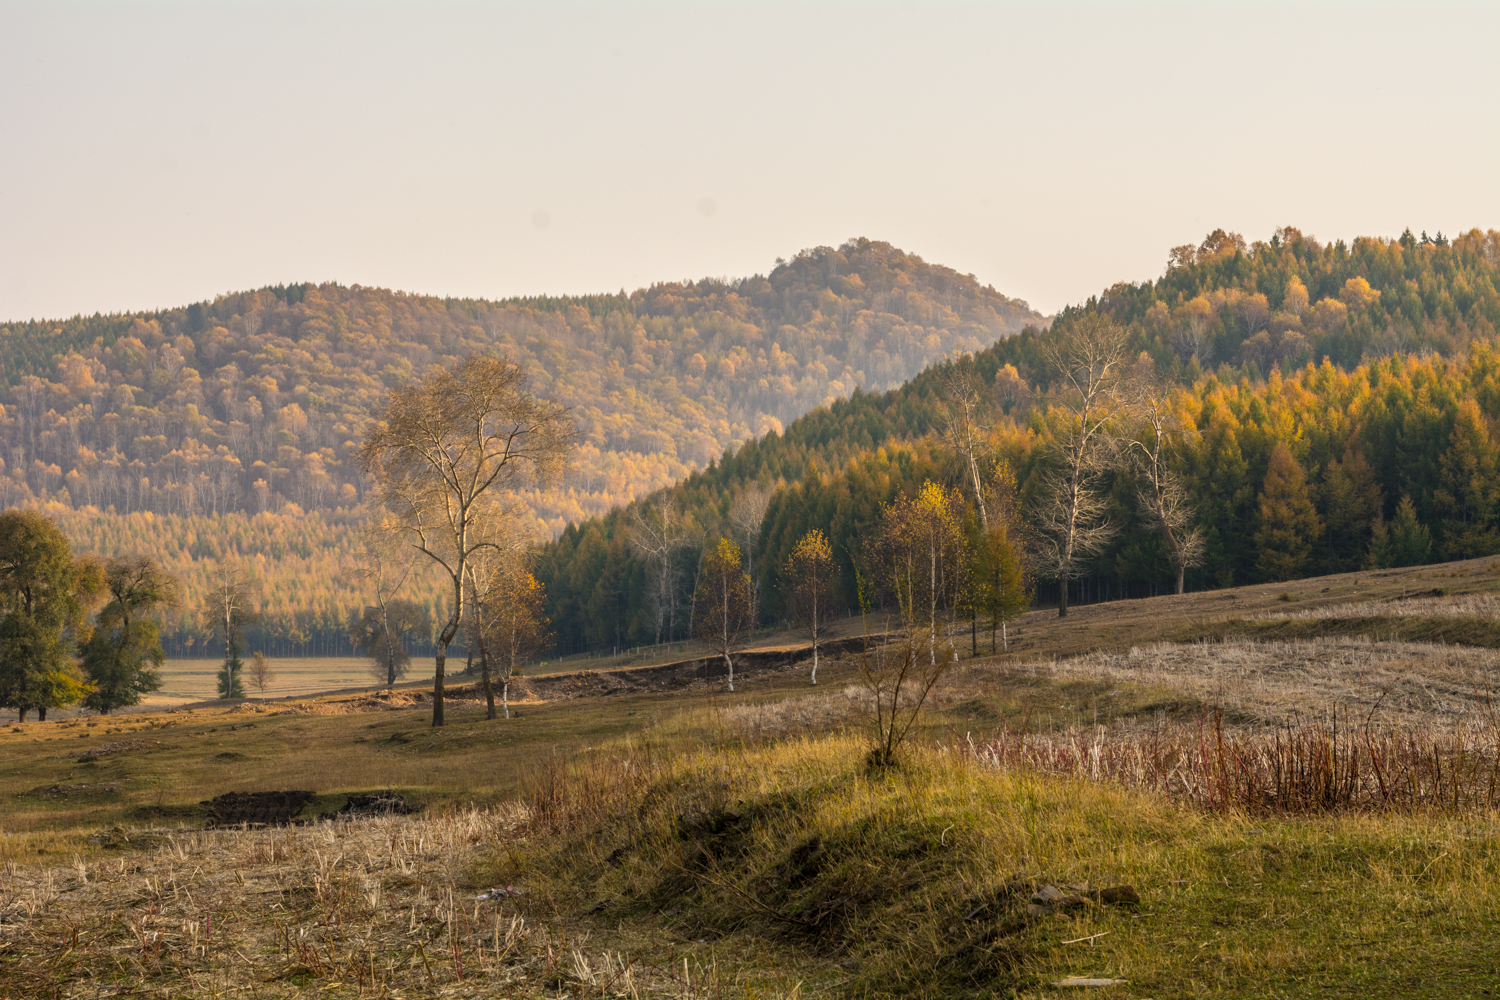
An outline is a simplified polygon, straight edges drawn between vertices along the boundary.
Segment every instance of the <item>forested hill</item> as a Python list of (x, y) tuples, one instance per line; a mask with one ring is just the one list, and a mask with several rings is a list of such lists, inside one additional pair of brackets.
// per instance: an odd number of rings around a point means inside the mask
[(439, 298), (334, 284), (277, 286), (159, 312), (0, 324), (0, 505), (34, 502), (189, 516), (352, 508), (362, 487), (352, 459), (363, 425), (389, 387), (476, 351), (498, 350), (526, 366), (538, 391), (574, 409), (584, 443), (571, 490), (532, 498), (536, 514), (552, 530), (681, 479), (732, 445), (772, 432), (812, 408), (847, 396), (858, 386), (879, 390), (896, 386), (948, 352), (978, 349), (1043, 319), (1026, 305), (958, 273), (877, 241), (861, 239), (802, 252), (761, 277), (659, 284), (628, 294), (490, 301)]
[[(1297, 470), (1278, 469), (1274, 483), (1295, 480), (1302, 492), (1306, 551), (1290, 562), (1300, 574), (1358, 567), (1364, 560), (1411, 557), (1371, 554), (1379, 523), (1389, 519), (1425, 560), (1500, 551), (1500, 455), (1492, 441), (1500, 410), (1494, 343), (1500, 317), (1500, 232), (1474, 230), (1454, 239), (1412, 235), (1325, 244), (1288, 227), (1261, 243), (1218, 229), (1199, 244), (1173, 248), (1160, 280), (1121, 284), (1058, 316), (1051, 330), (1006, 339), (973, 355), (988, 400), (987, 462), (1008, 459), (1032, 492), (1058, 417), (1043, 395), (1048, 373), (1038, 364), (1038, 337), (1062, 336), (1081, 316), (1104, 312), (1121, 324), (1154, 371), (1178, 384), (1187, 437), (1175, 459), (1191, 488), (1209, 543), (1204, 565), (1188, 573), (1190, 586), (1224, 585), (1269, 577), (1258, 556), (1268, 473), (1277, 441), (1285, 444)], [(852, 605), (853, 564), (867, 548), (881, 504), (928, 478), (958, 486), (961, 468), (939, 434), (947, 413), (936, 372), (926, 372), (898, 390), (839, 401), (747, 444), (655, 499), (671, 501), (677, 544), (667, 590), (640, 545), (640, 514), (660, 532), (659, 514), (643, 503), (574, 525), (541, 551), (539, 573), (548, 587), (553, 624), (563, 651), (637, 644), (683, 635), (700, 546), (722, 534), (738, 535), (750, 555), (766, 618), (781, 613), (778, 568), (800, 533), (814, 526), (828, 532), (841, 566), (840, 598)], [(1158, 542), (1133, 509), (1134, 479), (1122, 471), (1111, 482), (1115, 542), (1092, 562), (1078, 595), (1150, 593), (1171, 583), (1171, 570)]]

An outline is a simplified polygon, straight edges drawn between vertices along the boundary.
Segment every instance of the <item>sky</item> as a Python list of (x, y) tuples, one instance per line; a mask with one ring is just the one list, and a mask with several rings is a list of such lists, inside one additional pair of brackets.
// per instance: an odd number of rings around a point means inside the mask
[(171, 307), (265, 284), (328, 281), (479, 298), (630, 290), (659, 281), (763, 273), (800, 250), (864, 235), (953, 267), (1049, 313), (1121, 281), (1159, 277), (1170, 249), (1222, 226), (1256, 240), (1288, 224), (1323, 239), (1500, 227), (1500, 4), (1488, 3), (820, 3), (256, 3), (0, 2), (0, 321)]

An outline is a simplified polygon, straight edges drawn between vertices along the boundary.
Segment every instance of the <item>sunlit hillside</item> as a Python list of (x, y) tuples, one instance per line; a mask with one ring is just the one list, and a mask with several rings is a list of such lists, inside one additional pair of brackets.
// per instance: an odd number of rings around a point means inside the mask
[(573, 408), (583, 442), (572, 481), (563, 490), (530, 498), (533, 512), (550, 531), (678, 480), (737, 443), (760, 436), (856, 389), (891, 389), (949, 352), (977, 349), (1044, 319), (1028, 307), (966, 276), (878, 242), (854, 239), (837, 249), (821, 247), (778, 262), (766, 277), (659, 284), (631, 293), (497, 301), (444, 299), (357, 286), (295, 285), (238, 293), (174, 310), (1, 325), (0, 506), (50, 500), (67, 507), (187, 516), (350, 509), (363, 489), (353, 457), (364, 425), (388, 389), (475, 351), (498, 351), (526, 366), (537, 391)]

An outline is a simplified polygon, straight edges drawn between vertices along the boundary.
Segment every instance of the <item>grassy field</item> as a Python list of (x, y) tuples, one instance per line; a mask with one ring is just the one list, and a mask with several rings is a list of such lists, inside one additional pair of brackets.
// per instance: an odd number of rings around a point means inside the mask
[[(367, 659), (355, 657), (267, 658), (274, 673), (264, 695), (272, 699), (302, 696), (333, 690), (374, 687), (378, 684)], [(222, 666), (222, 660), (202, 658), (167, 659), (162, 671), (164, 686), (146, 702), (150, 707), (175, 707), (180, 704), (216, 699), (217, 695), (217, 678)], [(250, 683), (247, 674), (246, 691), (250, 697), (259, 699), (262, 693)]]
[[(0, 743), (0, 996), (668, 996), (1055, 996), (1068, 976), (1116, 979), (1107, 996), (1492, 996), (1500, 989), (1492, 948), (1500, 902), (1500, 816), (1486, 790), (1499, 750), (1489, 692), (1497, 656), (1482, 623), (1495, 599), (1497, 560), (1077, 608), (1065, 620), (1037, 611), (1014, 628), (1011, 654), (965, 658), (938, 687), (899, 769), (868, 770), (868, 710), (853, 657), (826, 663), (813, 690), (800, 664), (743, 673), (732, 696), (716, 683), (573, 697), (565, 684), (491, 722), (472, 698), (450, 705), (450, 725), (434, 731), (415, 689), (7, 725)], [(303, 816), (335, 813), (356, 793), (396, 789), (421, 813), (278, 829), (204, 830), (207, 798), (226, 792), (301, 788), (316, 793)], [(1304, 797), (1268, 808), (1258, 781), (1289, 760), (1305, 771)], [(1385, 737), (1395, 728), (1439, 768), (1411, 766)], [(1410, 798), (1392, 798), (1381, 768), (1400, 768)], [(1274, 757), (1296, 727), (1305, 756)], [(323, 665), (305, 660), (298, 683), (315, 684)]]

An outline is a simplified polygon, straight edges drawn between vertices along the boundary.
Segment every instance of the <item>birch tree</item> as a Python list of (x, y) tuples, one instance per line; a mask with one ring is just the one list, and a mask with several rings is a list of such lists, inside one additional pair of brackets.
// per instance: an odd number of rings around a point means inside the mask
[(351, 582), (365, 590), (370, 602), (363, 609), (352, 612), (349, 621), (349, 639), (355, 648), (364, 650), (371, 659), (375, 674), (387, 685), (394, 685), (405, 672), (410, 661), (406, 642), (427, 625), (427, 616), (416, 603), (397, 597), (412, 572), (415, 553), (402, 542), (399, 527), (386, 517), (377, 515), (361, 530), (359, 564), (349, 576)]
[(961, 493), (926, 481), (915, 496), (900, 495), (882, 510), (879, 546), (883, 557), (887, 585), (896, 603), (906, 632), (925, 640), (932, 664), (936, 664), (940, 626), (963, 601), (969, 570), (968, 544), (963, 531), (963, 498)]
[(964, 474), (970, 485), (981, 522), (981, 529), (987, 532), (989, 525), (988, 514), (983, 500), (984, 486), (979, 457), (987, 427), (981, 420), (984, 401), (983, 383), (975, 366), (972, 356), (965, 355), (949, 363), (942, 371), (940, 379), (948, 409), (946, 436), (964, 464)]
[(644, 559), (651, 569), (652, 603), (656, 643), (662, 642), (664, 634), (668, 641), (676, 636), (677, 554), (686, 543), (683, 521), (674, 499), (667, 490), (654, 498), (630, 508), (628, 536), (631, 544)]
[(788, 557), (784, 575), (788, 583), (788, 603), (794, 619), (811, 642), (813, 657), (811, 684), (816, 687), (820, 644), (827, 627), (832, 582), (835, 571), (832, 548), (821, 530), (811, 529), (799, 540)]
[(241, 698), (245, 696), (242, 677), (241, 642), (244, 627), (258, 621), (260, 609), (260, 585), (254, 575), (243, 564), (221, 559), (210, 569), (210, 586), (202, 601), (200, 613), (205, 625), (222, 639), (224, 646), (224, 660), (218, 677), (218, 695), (222, 698)]
[(496, 719), (494, 681), (499, 680), (504, 717), (509, 720), (509, 684), (527, 660), (543, 651), (550, 642), (549, 622), (545, 612), (545, 590), (527, 566), (525, 555), (517, 550), (493, 560), (483, 560), (487, 565), (476, 574), (469, 633), (471, 644), (479, 650), (482, 684), (486, 698), (488, 719)]
[(694, 635), (710, 645), (725, 661), (728, 691), (734, 691), (734, 665), (731, 655), (744, 633), (754, 622), (755, 611), (751, 581), (743, 568), (740, 548), (732, 539), (722, 538), (703, 560), (695, 602)]
[(755, 554), (764, 521), (774, 492), (756, 482), (745, 487), (731, 502), (729, 514), (730, 524), (742, 547), (746, 571), (751, 581), (757, 607), (760, 599), (760, 579), (755, 570)]
[(1052, 373), (1051, 397), (1055, 427), (1051, 459), (1042, 477), (1036, 519), (1038, 531), (1038, 559), (1042, 574), (1060, 582), (1059, 617), (1068, 614), (1068, 583), (1081, 575), (1080, 566), (1088, 557), (1102, 550), (1115, 532), (1106, 519), (1107, 499), (1101, 488), (1103, 475), (1115, 465), (1110, 429), (1122, 400), (1126, 337), (1123, 329), (1107, 318), (1093, 313), (1080, 319), (1066, 335), (1042, 340), (1038, 346)]
[(432, 726), (444, 725), (444, 680), (447, 651), (468, 611), (471, 579), (470, 563), (481, 550), (501, 548), (525, 511), (518, 492), (557, 484), (565, 470), (577, 432), (566, 409), (533, 394), (525, 371), (501, 357), (473, 355), (450, 369), (436, 369), (420, 381), (390, 393), (380, 419), (367, 434), (359, 457), (380, 507), (390, 515), (392, 530), (443, 574), (450, 589), (448, 617), (436, 636)]
[(1003, 461), (998, 463), (985, 490), (984, 501), (988, 526), (983, 532), (975, 560), (972, 605), (989, 617), (991, 629), (991, 653), (997, 652), (996, 633), (1000, 634), (1001, 645), (1008, 651), (1007, 623), (1025, 613), (1034, 596), (1034, 589), (1026, 569), (1027, 557), (1026, 531), (1020, 519), (1015, 476), (1009, 464)]
[(1175, 572), (1175, 593), (1184, 594), (1185, 569), (1201, 565), (1205, 549), (1203, 529), (1195, 525), (1196, 510), (1187, 487), (1169, 465), (1169, 451), (1173, 438), (1183, 434), (1184, 423), (1172, 407), (1172, 389), (1154, 378), (1145, 378), (1139, 382), (1134, 394), (1141, 417), (1141, 434), (1129, 443), (1130, 454), (1136, 459), (1139, 481), (1137, 501), (1146, 521), (1161, 534)]

